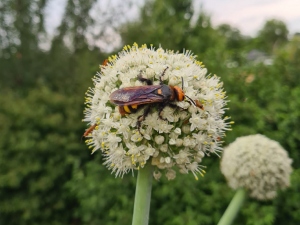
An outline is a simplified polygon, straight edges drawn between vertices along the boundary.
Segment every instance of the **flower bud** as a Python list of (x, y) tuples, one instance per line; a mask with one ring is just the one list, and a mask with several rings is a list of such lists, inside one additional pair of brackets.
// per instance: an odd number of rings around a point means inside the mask
[(277, 188), (282, 190), (286, 188), (290, 185), (290, 175), (292, 171), (291, 165), (292, 161), (288, 156), (287, 152), (280, 146), (278, 142), (271, 140), (264, 136), (259, 134), (255, 135), (252, 135), (238, 138), (226, 148), (224, 150), (221, 163), (221, 170), (227, 180), (229, 186), (234, 189), (243, 188), (248, 190), (251, 197), (261, 200), (266, 200), (273, 199), (276, 195)]

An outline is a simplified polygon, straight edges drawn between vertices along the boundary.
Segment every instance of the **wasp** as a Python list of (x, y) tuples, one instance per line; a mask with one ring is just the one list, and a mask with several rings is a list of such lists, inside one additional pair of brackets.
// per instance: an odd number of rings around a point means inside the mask
[(140, 82), (144, 82), (148, 85), (142, 86), (127, 87), (114, 91), (110, 96), (110, 101), (119, 107), (119, 111), (122, 116), (126, 114), (133, 113), (140, 109), (141, 106), (145, 106), (144, 113), (138, 117), (137, 127), (140, 132), (141, 123), (145, 120), (154, 104), (158, 106), (158, 114), (160, 119), (165, 120), (162, 116), (163, 109), (167, 106), (174, 108), (181, 108), (173, 103), (176, 101), (183, 101), (187, 97), (192, 103), (192, 104), (201, 109), (204, 109), (202, 104), (198, 100), (194, 101), (189, 97), (184, 94), (183, 87), (183, 78), (182, 81), (182, 88), (177, 86), (167, 85), (163, 83), (162, 78), (165, 74), (168, 68), (167, 66), (159, 77), (160, 85), (153, 85), (153, 81), (143, 77), (140, 73), (137, 78)]

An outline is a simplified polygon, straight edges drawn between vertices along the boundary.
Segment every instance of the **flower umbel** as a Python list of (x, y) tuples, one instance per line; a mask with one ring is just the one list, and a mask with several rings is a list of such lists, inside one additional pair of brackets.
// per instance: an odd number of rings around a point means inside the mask
[(243, 188), (249, 191), (251, 197), (261, 200), (266, 200), (273, 199), (277, 194), (277, 189), (284, 189), (290, 185), (290, 175), (292, 171), (291, 165), (292, 161), (288, 156), (287, 152), (280, 146), (278, 142), (271, 140), (264, 136), (259, 134), (253, 135), (238, 138), (232, 143), (224, 149), (221, 165), (221, 170), (227, 180), (229, 186), (234, 189)]
[[(230, 128), (229, 118), (223, 118), (226, 108), (226, 96), (218, 77), (214, 75), (206, 75), (207, 71), (201, 62), (197, 61), (189, 50), (179, 54), (169, 50), (149, 48), (145, 45), (139, 46), (135, 44), (131, 46), (125, 46), (120, 53), (109, 58), (108, 64), (100, 67), (101, 71), (93, 79), (95, 87), (88, 90), (86, 100), (85, 121), (92, 125), (97, 125), (93, 131), (88, 134), (87, 144), (92, 148), (92, 153), (99, 149), (103, 152), (105, 160), (104, 164), (118, 176), (122, 176), (130, 171), (143, 167), (147, 162), (155, 166), (154, 177), (158, 179), (164, 170), (168, 179), (174, 179), (176, 175), (174, 168), (177, 167), (179, 172), (184, 173), (192, 172), (197, 179), (197, 174), (203, 175), (204, 171), (200, 163), (206, 153), (217, 153), (221, 151), (221, 139)], [(149, 112), (140, 123), (140, 130), (137, 126), (138, 118), (143, 115), (146, 106), (141, 106), (137, 112), (121, 116), (117, 106), (110, 102), (110, 95), (116, 90), (127, 87), (137, 87), (147, 85), (138, 79), (138, 75), (153, 82), (153, 85), (160, 85), (160, 76), (164, 84), (181, 87), (187, 97), (182, 101), (173, 101), (172, 104), (179, 107), (167, 106), (163, 108), (160, 119), (159, 109), (160, 103), (153, 103)], [(197, 102), (201, 107), (196, 107), (193, 101)], [(161, 76), (164, 70), (165, 74)]]

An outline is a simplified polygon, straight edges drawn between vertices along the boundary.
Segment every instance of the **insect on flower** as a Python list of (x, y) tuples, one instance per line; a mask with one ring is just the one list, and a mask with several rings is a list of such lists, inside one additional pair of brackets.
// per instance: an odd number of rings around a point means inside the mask
[(86, 130), (83, 135), (83, 137), (86, 137), (96, 128), (97, 124), (95, 124), (91, 126), (87, 129)]
[(105, 59), (102, 64), (103, 66), (107, 66), (108, 64), (108, 59)]
[(138, 130), (140, 130), (141, 122), (145, 120), (151, 109), (154, 103), (158, 106), (158, 114), (160, 119), (165, 120), (162, 116), (163, 109), (167, 106), (174, 108), (183, 109), (172, 102), (179, 101), (183, 101), (186, 97), (190, 100), (192, 104), (201, 109), (204, 109), (202, 104), (198, 100), (194, 101), (190, 97), (186, 96), (183, 90), (183, 78), (182, 81), (182, 88), (177, 86), (167, 85), (163, 83), (162, 78), (165, 74), (168, 67), (162, 72), (159, 78), (161, 84), (157, 85), (153, 85), (152, 81), (146, 78), (143, 78), (140, 73), (137, 78), (140, 82), (144, 82), (148, 85), (142, 86), (127, 87), (114, 91), (110, 96), (110, 101), (114, 104), (118, 105), (120, 114), (123, 115), (136, 112), (142, 106), (146, 105), (143, 115), (138, 117), (137, 126)]
[[(87, 129), (86, 130), (82, 136), (83, 137), (81, 138), (86, 137), (91, 133), (92, 133), (92, 131), (96, 128), (97, 124), (93, 124), (95, 125), (92, 125)], [(102, 64), (102, 66), (107, 66), (108, 64), (108, 59), (105, 59)]]
[(196, 106), (197, 107), (203, 110), (204, 110), (204, 106), (197, 100), (194, 101), (194, 102)]
[[(174, 179), (177, 172), (183, 174), (192, 173), (197, 180), (198, 175), (204, 176), (202, 159), (210, 153), (219, 154), (222, 150), (222, 141), (218, 137), (223, 138), (231, 126), (230, 117), (224, 117), (228, 100), (221, 81), (218, 76), (210, 74), (201, 61), (196, 60), (197, 56), (187, 49), (181, 52), (150, 46), (144, 45), (140, 46), (135, 43), (131, 46), (127, 45), (118, 54), (109, 56), (107, 61), (100, 65), (100, 70), (93, 78), (93, 86), (87, 89), (85, 99), (84, 122), (89, 124), (84, 135), (87, 135), (86, 143), (93, 152), (101, 151), (103, 155), (104, 165), (118, 177), (122, 177), (126, 174), (142, 168), (148, 164), (154, 165), (154, 178), (158, 180), (163, 173), (169, 180)], [(94, 129), (93, 124), (97, 124)]]

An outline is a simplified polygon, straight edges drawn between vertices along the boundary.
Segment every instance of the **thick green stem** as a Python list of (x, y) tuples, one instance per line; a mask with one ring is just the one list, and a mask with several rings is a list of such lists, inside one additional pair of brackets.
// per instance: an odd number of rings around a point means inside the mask
[(246, 197), (246, 191), (243, 189), (239, 189), (236, 193), (220, 220), (218, 224), (219, 225), (228, 225), (232, 224), (232, 223), (239, 211)]
[(137, 180), (135, 197), (134, 208), (132, 225), (147, 225), (149, 220), (150, 205), (151, 197), (152, 182), (153, 176), (153, 167), (148, 161), (145, 166), (138, 171), (138, 175)]

